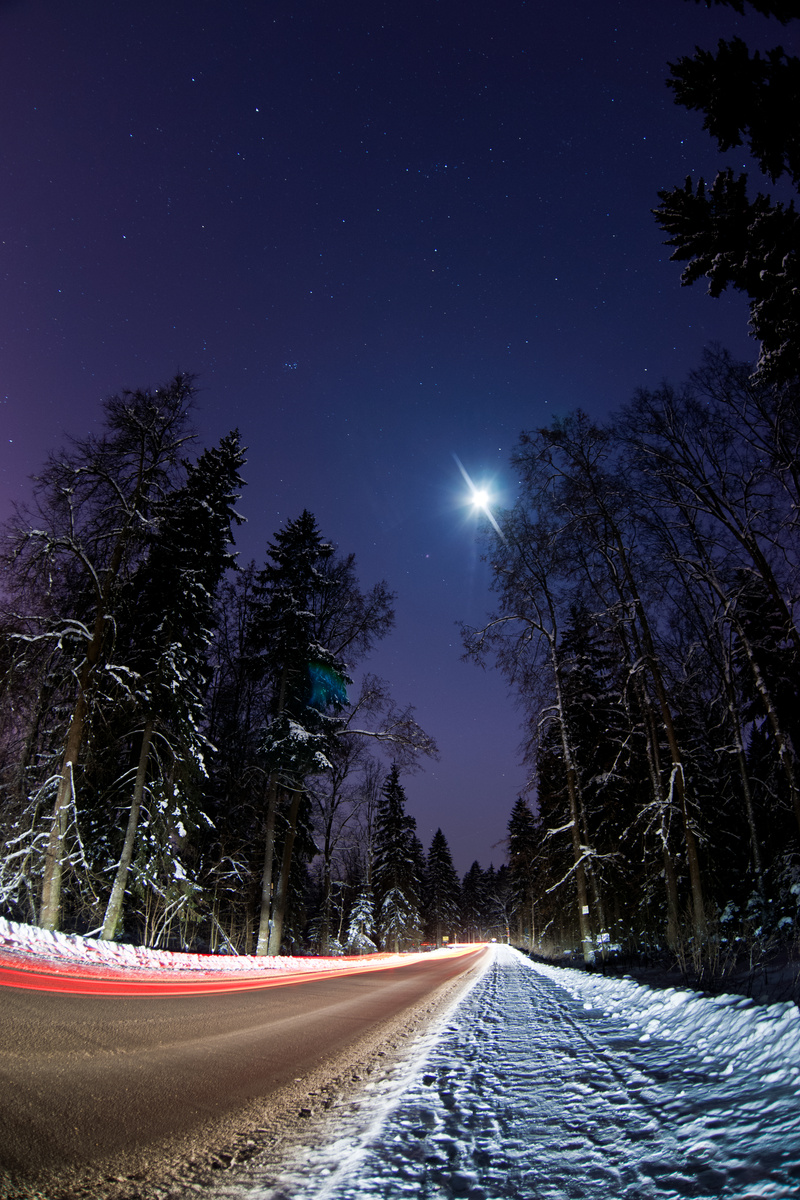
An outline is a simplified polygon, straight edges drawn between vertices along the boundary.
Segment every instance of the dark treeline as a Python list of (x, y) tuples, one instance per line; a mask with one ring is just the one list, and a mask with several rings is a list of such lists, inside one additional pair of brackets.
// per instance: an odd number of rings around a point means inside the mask
[(162, 389), (121, 394), (105, 402), (103, 430), (52, 455), (34, 484), (32, 500), (4, 528), (0, 657), (0, 912), (12, 919), (156, 945), (271, 953), (303, 946), (320, 952), (407, 947), (428, 939), (491, 936), (504, 922), (504, 879), (474, 866), (464, 896), (441, 831), (426, 857), (406, 813), (401, 775), (436, 750), (432, 740), (378, 677), (362, 672), (357, 689), (351, 674), (394, 625), (393, 596), (384, 582), (362, 590), (352, 555), (339, 555), (306, 511), (275, 534), (263, 565), (236, 566), (232, 548), (244, 455), (236, 430), (191, 462), (193, 380), (181, 375)]
[(797, 384), (770, 382), (720, 351), (709, 352), (684, 387), (642, 391), (608, 423), (598, 426), (579, 410), (521, 438), (512, 460), (518, 483), (518, 502), (501, 517), (488, 545), (498, 606), (483, 629), (464, 630), (468, 653), (492, 659), (507, 677), (524, 707), (534, 790), (531, 809), (520, 800), (508, 828), (515, 938), (538, 943), (581, 946), (587, 959), (608, 943), (634, 949), (666, 947), (696, 968), (745, 937), (751, 945), (794, 934), (800, 891), (800, 634), (797, 623), (800, 475), (800, 406)]
[[(710, 183), (701, 177), (661, 190), (655, 213), (687, 286), (705, 278), (711, 297), (731, 288), (746, 296), (760, 352), (755, 372), (720, 352), (709, 354), (684, 387), (641, 391), (615, 419), (600, 427), (581, 412), (522, 436), (513, 460), (519, 483), (518, 501), (488, 545), (499, 606), (483, 630), (464, 630), (468, 655), (493, 658), (516, 692), (527, 718), (533, 804), (515, 806), (509, 828), (509, 863), (516, 939), (545, 948), (580, 945), (587, 960), (613, 944), (632, 950), (666, 948), (687, 968), (716, 972), (746, 944), (751, 956), (794, 935), (800, 894), (800, 742), (797, 521), (800, 477), (799, 359), (800, 217), (794, 205), (761, 190), (769, 182), (796, 196), (800, 183), (797, 125), (785, 119), (800, 104), (800, 61), (779, 47), (753, 53), (739, 36), (670, 63), (668, 85), (677, 104), (697, 114), (722, 153), (745, 146), (760, 176), (755, 194), (747, 174), (723, 165)], [(799, 17), (791, 0), (697, 0), (761, 14), (787, 24)]]

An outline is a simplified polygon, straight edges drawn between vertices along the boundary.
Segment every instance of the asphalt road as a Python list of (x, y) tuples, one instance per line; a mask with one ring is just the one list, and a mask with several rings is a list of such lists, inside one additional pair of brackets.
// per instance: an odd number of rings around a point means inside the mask
[(173, 996), (73, 995), (0, 986), (0, 1168), (15, 1178), (84, 1165), (137, 1150), (158, 1139), (180, 1135), (260, 1098), (267, 1098), (316, 1070), (385, 1023), (417, 1005), (446, 982), (475, 967), (486, 950), (458, 957), (434, 956), (391, 969), (220, 994)]

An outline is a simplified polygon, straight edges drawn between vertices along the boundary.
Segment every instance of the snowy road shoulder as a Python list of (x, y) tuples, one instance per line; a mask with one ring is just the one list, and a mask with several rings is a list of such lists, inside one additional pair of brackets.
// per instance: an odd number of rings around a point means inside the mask
[(337, 1114), (329, 1144), (308, 1153), (275, 1182), (236, 1193), (252, 1200), (352, 1200), (412, 1195), (483, 1200), (522, 1197), (643, 1200), (647, 1198), (708, 1196), (786, 1200), (800, 1189), (800, 1014), (789, 1004), (760, 1007), (738, 997), (704, 997), (676, 990), (657, 991), (626, 980), (612, 980), (537, 964), (501, 946), (489, 968), (436, 1032), (420, 1043), (403, 1068), (365, 1095), (360, 1130)]
[(751, 1073), (760, 1070), (766, 1082), (782, 1081), (800, 1086), (800, 1009), (791, 1002), (761, 1005), (750, 999), (734, 995), (703, 996), (693, 991), (673, 988), (655, 989), (640, 985), (629, 979), (612, 979), (523, 960), (528, 968), (551, 980), (582, 1004), (585, 1011), (600, 1013), (628, 1024), (630, 1032), (640, 1031), (640, 1044), (658, 1038), (678, 1042), (685, 1049), (689, 1047), (702, 1054), (710, 1052), (725, 1062), (723, 1074), (728, 1075), (740, 1069)]
[(247, 977), (278, 973), (341, 971), (343, 966), (364, 967), (399, 965), (408, 961), (410, 956), (384, 953), (360, 956), (316, 957), (216, 955), (169, 951), (102, 940), (98, 938), (50, 931), (0, 918), (0, 957), (5, 956), (10, 963), (16, 957), (21, 965), (40, 966), (44, 963), (57, 972), (159, 980), (169, 976), (217, 977), (221, 975)]

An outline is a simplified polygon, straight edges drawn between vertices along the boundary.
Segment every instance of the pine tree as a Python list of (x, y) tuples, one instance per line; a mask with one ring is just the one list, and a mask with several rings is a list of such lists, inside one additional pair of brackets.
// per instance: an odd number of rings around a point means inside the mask
[(486, 893), (485, 874), (476, 860), (466, 873), (463, 879), (461, 889), (461, 927), (464, 938), (469, 941), (477, 941), (484, 940), (486, 933)]
[(448, 843), (441, 829), (436, 829), (425, 864), (423, 899), (423, 917), (428, 934), (439, 946), (445, 938), (454, 940), (460, 923), (461, 891), (459, 879), (454, 867)]
[(259, 952), (279, 953), (283, 915), (289, 887), (286, 856), (276, 885), (269, 936), (267, 932), (276, 813), (281, 806), (286, 810), (290, 845), (303, 780), (312, 775), (331, 771), (339, 740), (369, 736), (406, 746), (409, 753), (431, 752), (432, 745), (407, 712), (399, 715), (394, 728), (374, 732), (350, 728), (346, 719), (348, 672), (394, 624), (393, 596), (383, 582), (362, 593), (357, 581), (354, 555), (337, 557), (332, 546), (322, 540), (312, 515), (306, 512), (279, 534), (270, 550), (271, 561), (257, 579), (262, 594), (252, 627), (252, 644), (272, 695), (271, 714), (261, 752), (269, 779)]
[(520, 796), (514, 804), (508, 824), (508, 864), (514, 910), (517, 922), (517, 936), (519, 944), (533, 948), (535, 940), (536, 865), (537, 835), (536, 819), (525, 800)]
[(496, 871), (491, 863), (485, 874), (484, 886), (485, 890), (488, 932), (492, 939), (510, 944), (510, 925), (513, 909), (513, 900), (510, 875), (506, 864), (502, 864)]
[(359, 891), (350, 913), (346, 943), (347, 953), (355, 955), (366, 954), (375, 952), (377, 948), (373, 938), (375, 934), (374, 902), (371, 888), (365, 884)]
[[(131, 688), (142, 724), (139, 758), (125, 837), (103, 924), (102, 938), (113, 939), (118, 926), (128, 874), (133, 858), (154, 733), (159, 735), (162, 758), (167, 745), (172, 757), (205, 774), (204, 757), (206, 742), (202, 734), (204, 696), (209, 680), (208, 649), (214, 634), (214, 600), (224, 573), (235, 561), (229, 550), (232, 523), (240, 521), (234, 507), (242, 482), (239, 473), (244, 461), (237, 432), (233, 432), (187, 467), (187, 482), (160, 505), (155, 520), (157, 531), (152, 548), (121, 599), (117, 656), (136, 677)], [(185, 872), (168, 848), (177, 830), (193, 823), (179, 787), (173, 782), (153, 807), (151, 827), (159, 806), (166, 817), (148, 856), (151, 863), (166, 856), (168, 884), (185, 879)]]
[(205, 754), (209, 777), (204, 789), (204, 810), (213, 824), (201, 842), (201, 871), (211, 923), (210, 940), (215, 949), (220, 939), (248, 954), (253, 954), (263, 856), (264, 772), (258, 749), (268, 722), (269, 692), (263, 685), (261, 668), (254, 669), (250, 656), (249, 632), (256, 573), (255, 563), (251, 561), (223, 582), (218, 592), (215, 616), (215, 636), (208, 653), (211, 679), (206, 696), (204, 731), (213, 748)]
[[(791, 202), (788, 206), (760, 192), (752, 200), (748, 195), (748, 176), (729, 169), (719, 172), (709, 189), (701, 177), (696, 183), (688, 176), (684, 186), (658, 192), (662, 205), (653, 211), (663, 230), (670, 235), (666, 244), (674, 247), (673, 260), (688, 261), (681, 278), (686, 286), (706, 276), (711, 296), (718, 297), (729, 285), (749, 296), (752, 332), (761, 342), (760, 368), (764, 375), (785, 380), (800, 375), (800, 216)], [(716, 54), (701, 49), (671, 65), (670, 85), (678, 105), (705, 113), (704, 125), (723, 151), (742, 145), (744, 139), (762, 171), (774, 181), (786, 174), (796, 191), (800, 184), (800, 136), (790, 114), (800, 109), (800, 58), (786, 56), (781, 47), (752, 57), (741, 38), (720, 42)], [(790, 0), (757, 4), (760, 11), (786, 21), (800, 14)]]
[(420, 937), (419, 892), (420, 888), (418, 840), (415, 833), (416, 821), (405, 813), (406, 794), (400, 782), (398, 766), (394, 764), (384, 785), (376, 819), (373, 879), (382, 945), (396, 952)]
[[(279, 954), (289, 885), (288, 871), (305, 777), (328, 769), (332, 742), (341, 726), (338, 714), (346, 700), (345, 684), (349, 682), (344, 662), (316, 637), (315, 618), (329, 585), (325, 569), (335, 549), (323, 540), (312, 514), (306, 511), (277, 534), (269, 551), (271, 560), (257, 578), (260, 596), (251, 631), (251, 642), (271, 694), (271, 713), (261, 750), (268, 778), (265, 851), (257, 954)], [(283, 798), (286, 824), (283, 862), (273, 903), (272, 888), (277, 812)], [(314, 696), (315, 682), (323, 679), (321, 699)]]

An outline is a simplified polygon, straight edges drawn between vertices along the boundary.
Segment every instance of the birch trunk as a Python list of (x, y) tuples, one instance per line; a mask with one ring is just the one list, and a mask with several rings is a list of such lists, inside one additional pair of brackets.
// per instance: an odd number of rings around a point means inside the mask
[(101, 585), (98, 580), (95, 592), (95, 615), (92, 635), (79, 676), (78, 692), (70, 724), (45, 860), (40, 911), (40, 927), (53, 931), (60, 927), (64, 845), (68, 810), (74, 796), (74, 771), (79, 759), (88, 707), (88, 691), (93, 673), (100, 659), (109, 621), (110, 598), (114, 581), (120, 569), (136, 512), (143, 493), (144, 479), (144, 462), (140, 455), (137, 482), (125, 522), (115, 544)]
[(551, 641), (551, 649), (556, 689), (556, 697), (561, 735), (562, 746), (565, 762), (571, 821), (571, 833), (576, 884), (579, 922), (584, 963), (590, 964), (593, 960), (593, 946), (589, 916), (589, 907), (580, 831), (579, 810), (578, 780), (567, 732), (561, 685), (560, 672), (556, 658), (555, 645)]
[(123, 847), (112, 890), (106, 910), (101, 936), (101, 940), (114, 940), (122, 913), (128, 874), (133, 857), (144, 789), (146, 781), (148, 761), (155, 721), (150, 717), (144, 727), (135, 784)]

